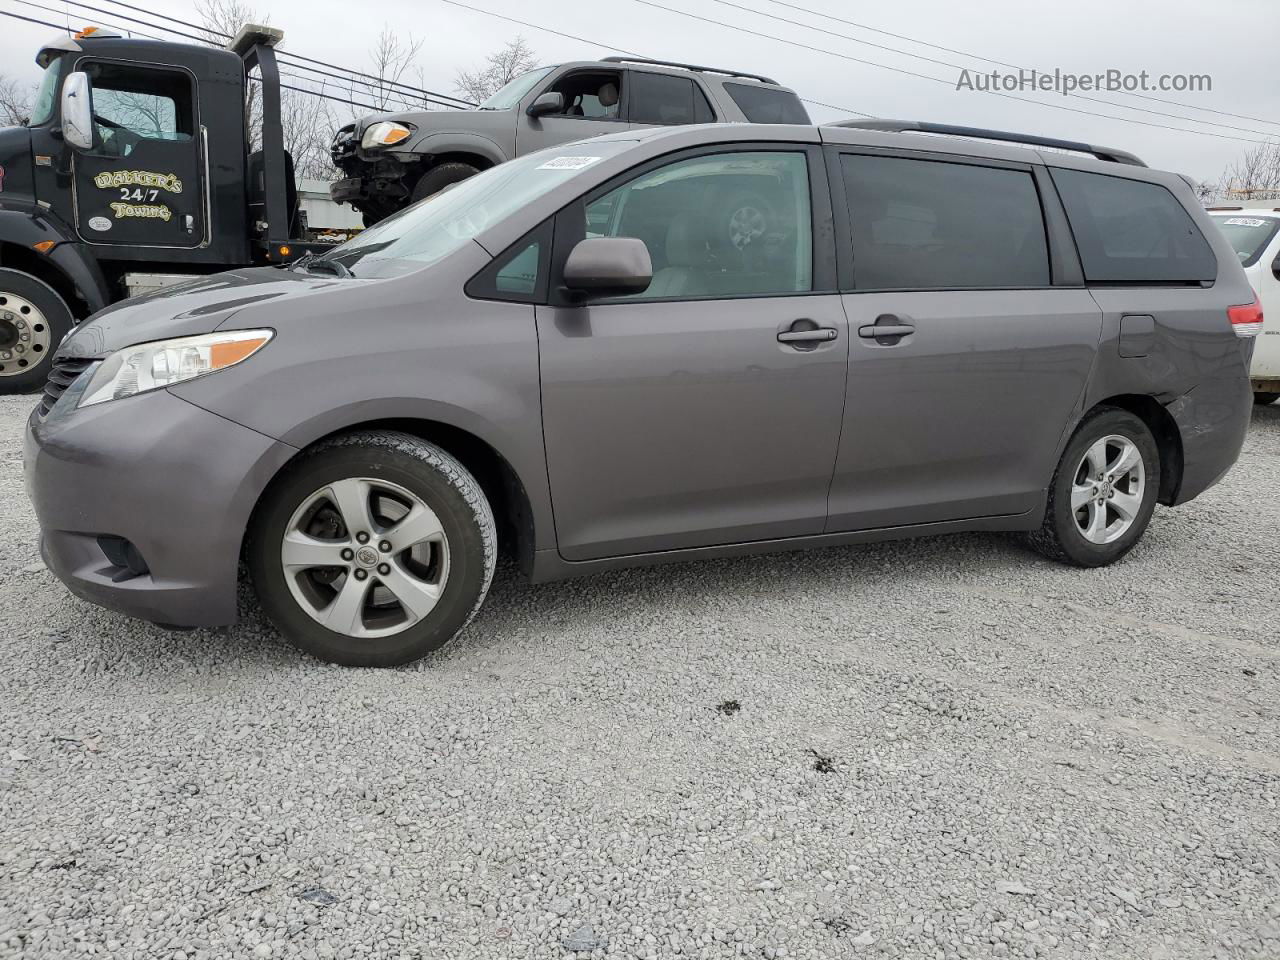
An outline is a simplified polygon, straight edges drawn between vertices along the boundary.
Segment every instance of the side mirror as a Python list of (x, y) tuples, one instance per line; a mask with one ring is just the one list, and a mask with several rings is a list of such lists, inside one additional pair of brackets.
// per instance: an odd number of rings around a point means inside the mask
[(647, 247), (641, 239), (626, 237), (599, 237), (585, 239), (576, 244), (568, 256), (563, 272), (565, 288), (581, 300), (624, 296), (646, 291), (652, 279), (652, 263)]
[(539, 117), (547, 115), (563, 113), (567, 107), (563, 93), (551, 91), (540, 94), (526, 110), (527, 115), (531, 117)]
[(92, 149), (94, 142), (92, 95), (91, 85), (88, 75), (83, 72), (74, 72), (65, 77), (61, 95), (61, 127), (64, 140), (74, 148), (86, 151)]
[(1280, 279), (1280, 254), (1278, 254), (1272, 264), (1271, 268), (1274, 276), (1278, 279)]

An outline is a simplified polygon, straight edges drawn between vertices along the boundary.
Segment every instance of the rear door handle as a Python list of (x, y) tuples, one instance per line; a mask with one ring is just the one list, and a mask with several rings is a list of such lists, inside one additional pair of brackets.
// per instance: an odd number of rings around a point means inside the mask
[(819, 327), (814, 329), (804, 330), (789, 330), (778, 333), (777, 340), (783, 343), (794, 343), (825, 342), (835, 340), (839, 332), (834, 328)]
[(896, 324), (878, 323), (859, 327), (858, 332), (859, 337), (865, 339), (873, 339), (899, 337), (906, 336), (915, 333), (915, 327), (909, 324), (900, 323)]

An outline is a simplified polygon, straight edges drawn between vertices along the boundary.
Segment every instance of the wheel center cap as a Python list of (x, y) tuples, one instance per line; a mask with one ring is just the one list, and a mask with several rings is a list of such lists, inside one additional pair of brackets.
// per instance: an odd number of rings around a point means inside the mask
[(364, 567), (371, 568), (376, 566), (379, 558), (376, 550), (369, 546), (362, 546), (356, 551), (355, 558), (358, 564)]

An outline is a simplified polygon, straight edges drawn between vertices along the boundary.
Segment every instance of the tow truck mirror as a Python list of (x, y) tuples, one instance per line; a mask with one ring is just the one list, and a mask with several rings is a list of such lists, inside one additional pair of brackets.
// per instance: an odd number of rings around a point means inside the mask
[(64, 140), (74, 148), (86, 151), (92, 149), (94, 142), (92, 95), (91, 85), (88, 75), (83, 72), (73, 72), (66, 77), (63, 85), (61, 97), (61, 126)]
[(538, 117), (547, 115), (564, 113), (565, 107), (565, 96), (559, 92), (551, 91), (540, 94), (526, 110), (527, 115), (531, 117)]

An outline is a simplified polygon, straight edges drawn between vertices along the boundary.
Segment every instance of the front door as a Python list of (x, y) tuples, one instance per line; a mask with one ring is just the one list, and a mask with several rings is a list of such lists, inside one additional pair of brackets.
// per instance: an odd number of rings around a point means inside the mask
[(131, 63), (83, 60), (76, 66), (90, 75), (96, 137), (93, 151), (75, 153), (72, 161), (77, 232), (84, 241), (97, 245), (137, 247), (196, 247), (204, 243), (206, 231), (203, 174), (203, 150), (195, 108), (194, 79), (182, 70)]
[[(630, 128), (624, 117), (624, 70), (590, 69), (561, 72), (526, 97), (518, 114), (516, 141), (516, 153), (522, 155), (550, 146), (626, 130)], [(532, 117), (522, 111), (540, 95), (549, 92), (558, 92), (565, 98), (564, 113)]]
[(583, 306), (537, 307), (545, 441), (559, 551), (569, 561), (815, 534), (822, 531), (841, 421), (849, 333), (833, 277), (827, 189), (818, 152), (788, 147), (705, 151), (656, 162), (630, 180), (566, 209), (558, 216), (554, 259), (561, 265), (569, 247), (587, 235), (639, 237), (649, 249), (655, 271), (644, 294)]
[(1064, 433), (1082, 397), (1098, 347), (1102, 315), (1086, 288), (1053, 285), (1045, 223), (1036, 177), (1029, 166), (850, 152), (841, 154), (833, 169), (844, 190), (848, 226), (840, 246), (853, 278), (845, 297), (851, 339), (846, 413), (831, 494), (829, 532), (1026, 513), (1043, 501)]

